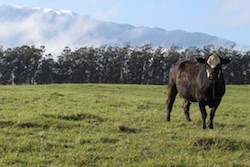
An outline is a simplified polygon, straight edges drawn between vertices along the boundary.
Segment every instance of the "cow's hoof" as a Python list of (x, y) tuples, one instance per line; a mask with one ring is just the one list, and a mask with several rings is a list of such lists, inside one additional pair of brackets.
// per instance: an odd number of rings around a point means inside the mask
[(215, 129), (213, 127), (213, 125), (212, 125), (207, 126), (211, 129)]
[(170, 122), (170, 118), (166, 118), (166, 121), (169, 122)]

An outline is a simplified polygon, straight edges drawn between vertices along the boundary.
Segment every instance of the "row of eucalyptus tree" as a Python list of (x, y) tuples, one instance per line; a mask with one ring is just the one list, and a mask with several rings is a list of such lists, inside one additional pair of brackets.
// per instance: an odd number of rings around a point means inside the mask
[(26, 46), (4, 49), (0, 48), (0, 84), (39, 84), (62, 83), (108, 83), (141, 84), (166, 84), (167, 82), (169, 69), (176, 61), (183, 59), (189, 60), (198, 57), (203, 57), (215, 50), (223, 57), (230, 57), (231, 63), (227, 65), (225, 72), (225, 77), (228, 84), (250, 84), (250, 51), (246, 52), (242, 52), (235, 50), (233, 46), (228, 48), (215, 48), (212, 44), (201, 49), (200, 48), (192, 47), (184, 49), (175, 45), (169, 48), (160, 46), (155, 48), (148, 44), (137, 47), (133, 47), (129, 44), (125, 44), (122, 46), (109, 46), (105, 45), (98, 47), (83, 47), (73, 50), (69, 47), (65, 47), (61, 54), (56, 59), (53, 55), (45, 53), (45, 47)]

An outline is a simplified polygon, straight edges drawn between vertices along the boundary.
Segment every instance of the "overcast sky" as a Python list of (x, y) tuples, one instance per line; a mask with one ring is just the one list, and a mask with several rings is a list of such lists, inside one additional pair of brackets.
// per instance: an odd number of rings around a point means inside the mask
[(172, 30), (179, 29), (190, 32), (202, 32), (237, 42), (241, 44), (250, 45), (250, 0), (0, 0), (0, 4), (13, 5), (17, 6), (50, 8), (71, 10), (76, 13), (82, 15), (88, 15), (96, 19), (103, 21), (109, 21), (124, 24), (130, 24), (136, 26), (160, 27), (166, 30)]

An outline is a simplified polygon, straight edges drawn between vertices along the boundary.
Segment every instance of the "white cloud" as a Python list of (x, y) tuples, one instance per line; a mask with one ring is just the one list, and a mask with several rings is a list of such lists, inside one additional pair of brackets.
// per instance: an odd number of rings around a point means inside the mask
[(0, 45), (4, 46), (4, 48), (19, 46), (24, 45), (34, 45), (38, 46), (43, 45), (45, 46), (48, 53), (52, 53), (52, 55), (58, 56), (61, 52), (65, 46), (74, 47), (81, 47), (79, 46), (98, 44), (98, 39), (94, 40), (90, 37), (86, 35), (96, 27), (99, 23), (99, 22), (90, 18), (80, 17), (82, 16), (77, 17), (77, 16), (72, 17), (69, 15), (55, 15), (47, 13), (42, 13), (39, 12), (31, 14), (29, 17), (22, 18), (17, 21), (5, 21), (0, 24)]

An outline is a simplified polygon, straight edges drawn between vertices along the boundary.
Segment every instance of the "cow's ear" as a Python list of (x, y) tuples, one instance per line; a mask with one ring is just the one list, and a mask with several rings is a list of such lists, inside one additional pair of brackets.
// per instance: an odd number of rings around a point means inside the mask
[(231, 60), (227, 58), (221, 58), (221, 64), (228, 64)]
[(206, 60), (203, 58), (197, 58), (197, 62), (202, 63), (202, 64), (206, 63)]

